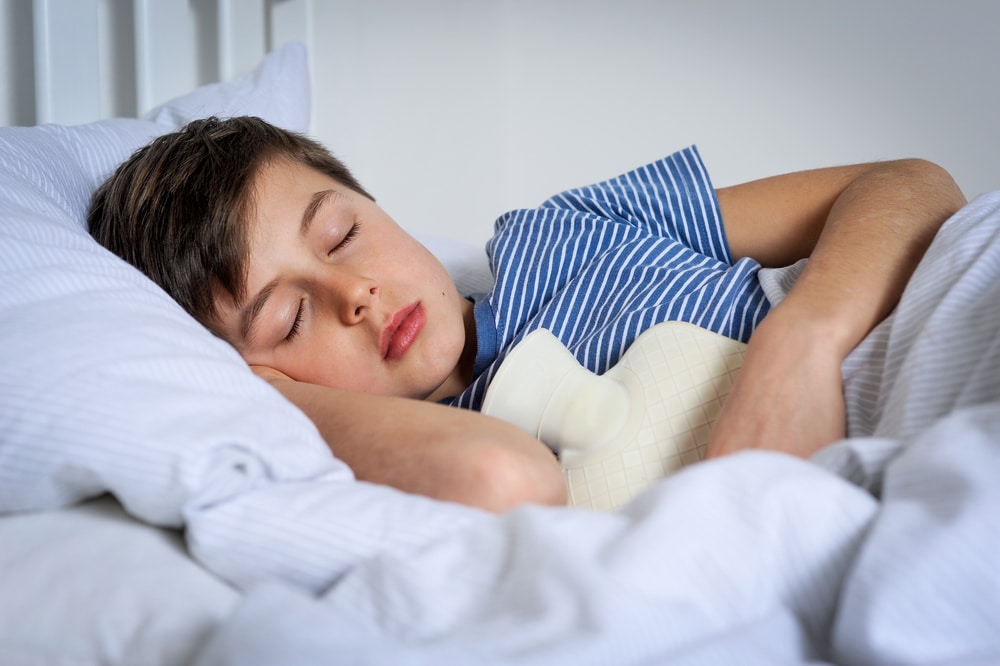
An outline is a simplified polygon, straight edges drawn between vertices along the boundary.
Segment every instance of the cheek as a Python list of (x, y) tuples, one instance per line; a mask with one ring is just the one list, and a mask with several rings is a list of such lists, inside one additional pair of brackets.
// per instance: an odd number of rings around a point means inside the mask
[(413, 274), (419, 274), (425, 277), (438, 277), (442, 274), (447, 277), (448, 273), (439, 259), (422, 244), (413, 237), (400, 232), (401, 235), (394, 239), (392, 254), (392, 264), (398, 267), (403, 268)]
[(304, 345), (296, 351), (295, 364), (298, 371), (297, 378), (303, 381), (342, 390), (369, 393), (377, 393), (378, 386), (370, 364), (364, 363), (360, 353), (352, 353), (347, 340), (324, 341), (320, 344)]

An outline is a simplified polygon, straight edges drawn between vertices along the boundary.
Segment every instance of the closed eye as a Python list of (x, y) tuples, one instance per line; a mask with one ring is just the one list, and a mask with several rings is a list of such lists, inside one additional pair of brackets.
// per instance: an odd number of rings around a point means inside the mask
[(330, 252), (330, 254), (342, 250), (352, 242), (358, 235), (360, 224), (355, 222), (344, 237)]
[(299, 305), (295, 318), (291, 327), (288, 333), (284, 339), (285, 342), (291, 342), (299, 333), (304, 314), (304, 299), (299, 301)]

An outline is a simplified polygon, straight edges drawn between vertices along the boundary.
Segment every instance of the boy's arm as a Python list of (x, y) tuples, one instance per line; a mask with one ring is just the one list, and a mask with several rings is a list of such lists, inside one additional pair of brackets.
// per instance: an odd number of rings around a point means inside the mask
[(292, 380), (268, 368), (254, 367), (255, 372), (266, 379), (313, 420), (334, 454), (351, 468), (358, 479), (392, 486), (403, 491), (470, 505), (500, 513), (523, 503), (565, 504), (566, 490), (560, 466), (552, 452), (544, 444), (512, 425), (476, 412), (444, 406), (425, 401), (348, 392)]
[(808, 255), (810, 261), (785, 299), (765, 318), (750, 339), (743, 368), (709, 437), (709, 458), (745, 448), (768, 448), (806, 457), (846, 434), (841, 372), (843, 359), (895, 306), (909, 278), (939, 227), (967, 201), (949, 174), (938, 166), (918, 159), (903, 161), (835, 168), (785, 175), (719, 190), (719, 201), (733, 256), (751, 256), (770, 266), (786, 265)]

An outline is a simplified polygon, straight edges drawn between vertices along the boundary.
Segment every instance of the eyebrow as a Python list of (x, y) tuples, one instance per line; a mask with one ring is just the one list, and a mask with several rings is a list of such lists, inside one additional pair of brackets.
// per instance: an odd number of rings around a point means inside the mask
[(325, 190), (314, 193), (303, 213), (299, 233), (301, 237), (306, 235), (320, 208), (329, 200), (337, 194), (334, 190)]
[(252, 341), (252, 337), (258, 318), (268, 299), (278, 285), (278, 280), (275, 279), (263, 288), (254, 298), (242, 311), (240, 319), (241, 323), (240, 328), (241, 337), (244, 342), (248, 344)]

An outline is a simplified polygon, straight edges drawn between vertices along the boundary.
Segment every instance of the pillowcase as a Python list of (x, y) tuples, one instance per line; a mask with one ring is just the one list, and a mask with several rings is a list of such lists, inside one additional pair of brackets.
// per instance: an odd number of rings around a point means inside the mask
[[(267, 462), (258, 473), (273, 479), (353, 478), (348, 467), (334, 459), (311, 422), (271, 387), (254, 376), (233, 349), (209, 333), (142, 274), (98, 245), (85, 231), (85, 217), (93, 191), (129, 154), (156, 136), (202, 116), (256, 115), (291, 130), (306, 131), (309, 120), (309, 85), (304, 46), (292, 43), (267, 56), (256, 70), (232, 82), (210, 85), (166, 103), (142, 119), (114, 119), (84, 126), (0, 127), (0, 512), (49, 509), (73, 504), (110, 490), (134, 516), (155, 524), (180, 527), (183, 501), (207, 485), (212, 469), (224, 464), (239, 472), (241, 463), (232, 461), (234, 450)], [(214, 488), (222, 496), (239, 488)], [(238, 474), (229, 476), (231, 484), (240, 485)]]

